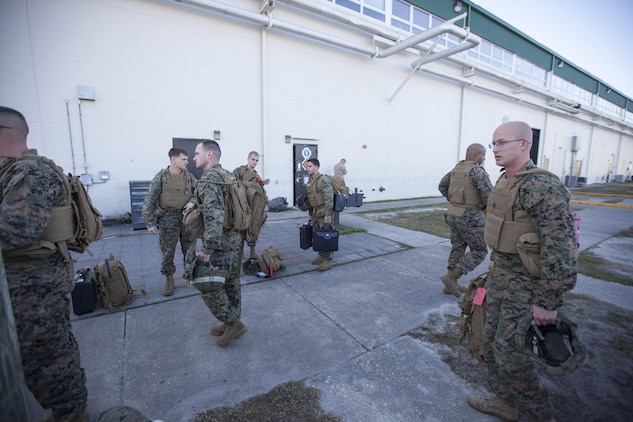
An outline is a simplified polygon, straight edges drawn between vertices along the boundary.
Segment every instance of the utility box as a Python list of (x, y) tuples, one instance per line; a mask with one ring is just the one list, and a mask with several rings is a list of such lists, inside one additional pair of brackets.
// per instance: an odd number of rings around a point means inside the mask
[(130, 191), (131, 211), (132, 229), (134, 230), (147, 228), (142, 218), (142, 210), (145, 198), (148, 192), (148, 188), (151, 181), (130, 181), (129, 184)]
[(571, 141), (571, 151), (575, 152), (579, 151), (580, 147), (580, 137), (578, 136), (572, 136)]

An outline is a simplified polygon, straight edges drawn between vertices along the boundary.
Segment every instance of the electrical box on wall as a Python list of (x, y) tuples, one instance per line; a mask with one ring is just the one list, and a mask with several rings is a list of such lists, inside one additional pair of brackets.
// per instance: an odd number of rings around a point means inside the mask
[(94, 87), (90, 86), (77, 85), (77, 95), (80, 100), (84, 100), (95, 101), (95, 91)]
[(572, 136), (571, 141), (571, 151), (579, 151), (580, 143), (580, 137), (578, 136)]

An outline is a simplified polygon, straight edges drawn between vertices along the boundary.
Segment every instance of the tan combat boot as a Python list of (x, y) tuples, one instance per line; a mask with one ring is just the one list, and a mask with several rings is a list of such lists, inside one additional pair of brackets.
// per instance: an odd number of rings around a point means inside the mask
[(321, 256), (319, 256), (311, 262), (313, 265), (317, 265), (321, 264), (324, 260), (325, 258)]
[(479, 412), (494, 416), (505, 422), (515, 422), (518, 418), (518, 413), (516, 407), (514, 398), (505, 398), (497, 396), (493, 398), (487, 398), (476, 396), (468, 396), (467, 401), (470, 406)]
[[(458, 288), (461, 293), (465, 293), (467, 289), (467, 287), (458, 284)], [(445, 286), (443, 290), (443, 293), (446, 294), (452, 294), (452, 292)]]
[(175, 288), (174, 284), (174, 280), (172, 275), (167, 275), (166, 278), (166, 282), (163, 294), (165, 296), (172, 296), (174, 293), (174, 288)]
[(227, 324), (224, 332), (215, 342), (220, 346), (226, 346), (232, 341), (242, 336), (247, 330), (243, 323), (237, 318), (232, 322)]
[(218, 324), (220, 325), (213, 325), (211, 328), (211, 334), (219, 337), (223, 335), (226, 329), (227, 325), (223, 324)]
[(322, 262), (318, 265), (316, 269), (319, 271), (324, 271), (328, 270), (332, 268), (332, 260), (330, 259), (324, 258)]
[(458, 269), (453, 269), (449, 271), (439, 279), (444, 283), (446, 290), (451, 294), (459, 298), (461, 294), (457, 281), (462, 274)]

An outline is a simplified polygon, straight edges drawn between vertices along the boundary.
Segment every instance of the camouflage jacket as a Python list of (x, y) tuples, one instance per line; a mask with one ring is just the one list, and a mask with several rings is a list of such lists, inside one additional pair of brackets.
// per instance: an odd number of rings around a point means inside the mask
[[(541, 278), (533, 277), (528, 273), (518, 254), (500, 252), (493, 250), (491, 258), (495, 265), (489, 291), (495, 296), (500, 299), (517, 303), (535, 305), (548, 310), (553, 310), (563, 305), (563, 292), (574, 288), (576, 281), (577, 246), (572, 215), (569, 205), (570, 193), (557, 178), (541, 173), (530, 176), (520, 187), (513, 205), (513, 214), (522, 211), (528, 214), (532, 221), (534, 230), (541, 242), (540, 255)], [(530, 160), (520, 171), (537, 168)], [(505, 172), (499, 179), (505, 178)]]
[[(49, 256), (6, 258), (8, 252), (28, 247), (35, 244), (51, 219), (51, 211), (53, 207), (62, 206), (66, 203), (67, 194), (62, 180), (56, 170), (43, 162), (36, 160), (18, 160), (0, 171), (0, 244), (4, 256), (10, 288), (20, 285), (42, 284), (48, 281), (46, 274), (51, 273), (51, 267), (64, 266), (69, 267), (71, 271), (73, 266), (69, 263), (64, 264), (63, 258), (59, 252)], [(37, 150), (29, 150), (29, 154), (37, 154)]]
[[(161, 226), (174, 228), (179, 227), (182, 223), (183, 216), (182, 211), (163, 211), (161, 217), (155, 215), (159, 209), (159, 201), (163, 186), (164, 178), (168, 176), (165, 171), (161, 170), (154, 177), (150, 183), (147, 195), (145, 198), (142, 213), (142, 218), (148, 228)], [(196, 179), (191, 173), (186, 172), (190, 180), (191, 192), (189, 193), (193, 196), (196, 184)], [(168, 173), (169, 167), (166, 168)]]
[[(196, 191), (198, 198), (203, 210), (203, 217), (205, 229), (202, 240), (202, 253), (211, 254), (216, 250), (224, 250), (228, 240), (228, 244), (234, 243), (235, 239), (243, 235), (236, 231), (224, 228), (225, 203), (227, 194), (227, 188), (218, 172), (229, 173), (219, 164), (215, 164), (212, 169), (204, 171), (197, 185)], [(212, 183), (204, 183), (209, 180)]]

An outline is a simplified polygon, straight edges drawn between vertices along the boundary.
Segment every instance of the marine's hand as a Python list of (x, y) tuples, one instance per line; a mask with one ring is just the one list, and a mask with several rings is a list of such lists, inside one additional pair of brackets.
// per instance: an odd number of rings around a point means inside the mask
[(557, 310), (549, 311), (539, 307), (533, 304), (531, 309), (534, 321), (536, 322), (538, 326), (550, 325), (554, 325), (556, 322), (557, 314)]
[(324, 223), (329, 224), (331, 224), (332, 220), (332, 216), (330, 215), (328, 215), (324, 217)]
[(153, 226), (154, 227), (150, 227), (147, 229), (148, 233), (153, 234), (157, 234), (158, 232), (158, 231), (157, 227)]
[(206, 263), (209, 262), (210, 256), (211, 255), (206, 254), (203, 252), (199, 250), (196, 255), (197, 259), (202, 263)]
[(195, 204), (193, 203), (189, 202), (186, 204), (185, 205), (183, 209), (183, 213), (185, 213)]

